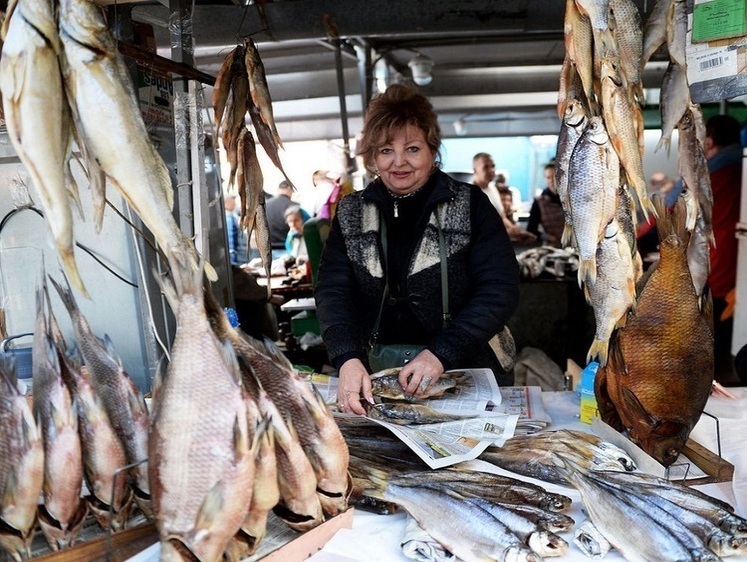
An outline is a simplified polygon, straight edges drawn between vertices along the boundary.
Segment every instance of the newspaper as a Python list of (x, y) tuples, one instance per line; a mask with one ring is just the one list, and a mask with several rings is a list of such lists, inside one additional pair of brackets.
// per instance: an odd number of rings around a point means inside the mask
[[(461, 420), (422, 425), (398, 425), (378, 420), (371, 420), (388, 429), (415, 452), (430, 468), (441, 468), (476, 458), (490, 445), (500, 446), (517, 432), (517, 426), (522, 418), (526, 421), (531, 416), (536, 418), (535, 422), (543, 427), (550, 421), (542, 407), (541, 392), (538, 387), (509, 387), (499, 388), (491, 370), (487, 369), (459, 370), (466, 374), (460, 386), (437, 399), (426, 400), (427, 405), (437, 411), (464, 416)], [(314, 374), (311, 381), (329, 404), (336, 403), (338, 378), (324, 375)], [(528, 431), (526, 425), (522, 425), (522, 432)]]

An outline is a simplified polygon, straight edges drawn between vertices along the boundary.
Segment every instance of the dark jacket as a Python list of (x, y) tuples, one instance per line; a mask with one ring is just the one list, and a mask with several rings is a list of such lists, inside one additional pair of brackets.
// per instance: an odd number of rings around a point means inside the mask
[(565, 224), (565, 219), (559, 195), (549, 188), (545, 188), (539, 197), (535, 198), (531, 208), (526, 230), (536, 236), (541, 237), (540, 226), (541, 225), (546, 236), (545, 242), (557, 247), (561, 247), (561, 240), (563, 231)]
[(266, 211), (270, 232), (270, 238), (272, 249), (284, 249), (287, 235), (289, 231), (289, 227), (285, 220), (284, 213), (290, 206), (294, 204), (290, 197), (281, 193), (266, 202)]
[[(486, 353), (488, 340), (503, 328), (518, 304), (518, 267), (512, 246), (499, 215), (485, 194), (477, 187), (456, 181), (440, 171), (433, 174), (413, 224), (418, 233), (417, 242), (409, 253), (405, 253), (400, 268), (395, 263), (389, 269), (403, 271), (403, 279), (389, 279), (401, 289), (405, 317), (409, 316), (405, 330), (410, 340), (397, 343), (424, 343), (441, 361), (445, 368), (491, 366), (487, 364), (475, 364), (475, 358)], [(394, 221), (386, 188), (377, 180), (362, 191), (351, 194), (341, 200), (326, 243), (315, 293), (318, 319), (331, 361), (336, 368), (352, 357), (364, 360), (379, 309), (385, 284), (379, 223), (382, 214), (388, 224)], [(442, 330), (441, 274), (436, 211), (443, 230), (448, 259), (450, 323)], [(381, 333), (402, 333), (401, 326), (385, 326), (382, 322)], [(391, 248), (399, 242), (388, 235), (391, 258)]]

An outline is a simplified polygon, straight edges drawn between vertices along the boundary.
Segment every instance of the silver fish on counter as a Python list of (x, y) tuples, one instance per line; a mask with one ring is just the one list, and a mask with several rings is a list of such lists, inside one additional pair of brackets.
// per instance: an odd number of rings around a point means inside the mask
[(415, 486), (400, 486), (381, 479), (379, 484), (382, 498), (400, 505), (409, 513), (428, 534), (464, 562), (484, 562), (488, 560), (503, 562), (541, 562), (542, 558), (527, 546), (505, 525), (492, 514), (471, 502), (462, 500), (440, 490)]
[(370, 418), (399, 425), (413, 425), (439, 423), (461, 420), (477, 416), (473, 415), (457, 415), (440, 412), (424, 404), (387, 402), (372, 404), (364, 401), (363, 404), (366, 411), (366, 415)]
[(15, 562), (20, 562), (31, 557), (31, 547), (37, 515), (37, 503), (42, 491), (44, 479), (44, 448), (41, 429), (37, 427), (30, 404), (18, 389), (14, 366), (0, 359), (0, 548), (5, 549)]

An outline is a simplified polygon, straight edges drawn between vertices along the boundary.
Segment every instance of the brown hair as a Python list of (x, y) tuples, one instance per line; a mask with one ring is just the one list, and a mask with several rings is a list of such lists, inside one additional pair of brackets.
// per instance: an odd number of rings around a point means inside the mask
[(375, 155), (378, 148), (392, 139), (395, 134), (409, 125), (417, 127), (425, 133), (426, 143), (436, 156), (436, 166), (441, 167), (441, 133), (436, 114), (430, 101), (422, 94), (412, 87), (401, 84), (394, 84), (372, 100), (367, 108), (362, 136), (357, 149), (357, 155), (362, 156), (366, 169), (370, 172), (375, 173)]

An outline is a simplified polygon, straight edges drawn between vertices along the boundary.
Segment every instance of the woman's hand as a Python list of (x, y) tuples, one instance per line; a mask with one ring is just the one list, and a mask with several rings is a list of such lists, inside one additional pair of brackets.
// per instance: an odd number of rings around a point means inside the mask
[(405, 390), (405, 394), (418, 397), (424, 395), (427, 388), (437, 381), (443, 373), (443, 366), (439, 359), (432, 353), (428, 350), (424, 349), (412, 360), (405, 365), (399, 372), (398, 379), (401, 385)]
[(338, 397), (338, 402), (340, 407), (343, 412), (364, 415), (367, 413), (361, 403), (361, 393), (365, 400), (372, 404), (374, 403), (371, 387), (371, 382), (367, 369), (359, 359), (350, 359), (343, 364), (339, 370)]

